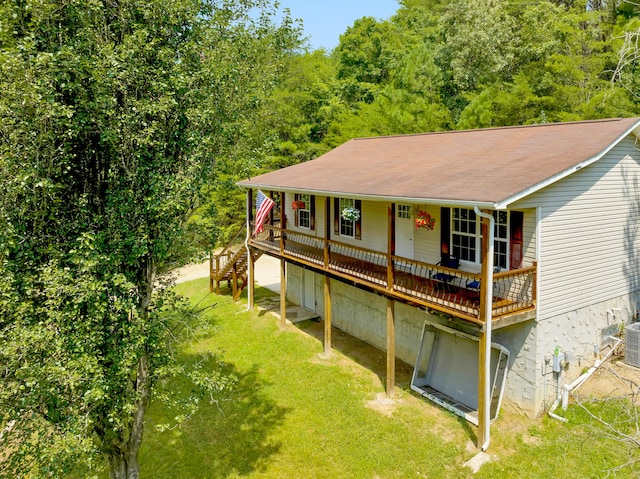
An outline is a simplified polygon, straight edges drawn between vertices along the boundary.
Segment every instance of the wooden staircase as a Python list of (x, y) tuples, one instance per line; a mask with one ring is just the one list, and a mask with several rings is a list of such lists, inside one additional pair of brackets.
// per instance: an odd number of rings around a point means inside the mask
[[(247, 249), (245, 245), (241, 240), (246, 229), (246, 225), (238, 231), (234, 237), (220, 253), (210, 255), (210, 291), (220, 295), (220, 283), (226, 280), (228, 286), (232, 291), (233, 301), (237, 301), (248, 283), (248, 275), (249, 257)], [(264, 253), (260, 250), (254, 249), (250, 249), (253, 263)]]

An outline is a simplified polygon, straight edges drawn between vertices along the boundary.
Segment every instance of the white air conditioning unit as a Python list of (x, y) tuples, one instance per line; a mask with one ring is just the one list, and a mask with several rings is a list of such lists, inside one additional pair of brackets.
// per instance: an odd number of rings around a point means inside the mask
[(625, 355), (624, 362), (629, 365), (640, 368), (640, 321), (626, 326), (624, 330), (625, 344)]

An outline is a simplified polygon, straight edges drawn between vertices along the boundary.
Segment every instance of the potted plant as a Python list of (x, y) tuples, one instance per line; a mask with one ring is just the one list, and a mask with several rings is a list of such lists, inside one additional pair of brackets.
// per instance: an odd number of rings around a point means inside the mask
[(306, 205), (305, 206), (305, 202), (298, 200), (295, 201), (293, 201), (292, 206), (292, 208), (295, 210), (300, 209), (304, 209)]
[(358, 221), (360, 217), (360, 212), (358, 209), (351, 207), (347, 207), (342, 210), (341, 215), (342, 218), (347, 221)]
[(435, 225), (435, 219), (430, 214), (425, 212), (421, 210), (419, 211), (415, 220), (416, 229), (420, 228), (424, 228), (428, 230), (433, 230)]

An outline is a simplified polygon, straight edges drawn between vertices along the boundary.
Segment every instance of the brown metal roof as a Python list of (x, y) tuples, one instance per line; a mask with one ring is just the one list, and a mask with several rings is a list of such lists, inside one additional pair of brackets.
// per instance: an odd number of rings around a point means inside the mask
[(316, 159), (239, 182), (240, 187), (258, 187), (269, 190), (300, 191), (337, 196), (393, 198), (427, 202), (456, 203), (502, 204), (526, 195), (571, 173), (578, 165), (583, 166), (598, 159), (621, 139), (633, 131), (637, 137), (640, 129), (640, 118), (627, 118), (473, 130), (357, 139), (351, 140)]

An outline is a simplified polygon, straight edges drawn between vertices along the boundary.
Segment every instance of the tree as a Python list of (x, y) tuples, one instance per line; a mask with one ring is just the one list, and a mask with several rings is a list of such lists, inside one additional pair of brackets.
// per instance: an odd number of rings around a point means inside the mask
[[(174, 369), (171, 343), (184, 319), (174, 313), (177, 302), (161, 281), (164, 264), (190, 213), (198, 206), (205, 182), (209, 181), (218, 159), (230, 156), (239, 141), (252, 137), (252, 117), (273, 84), (284, 57), (296, 46), (299, 33), (286, 14), (280, 26), (272, 24), (274, 9), (268, 1), (160, 0), (46, 0), (0, 3), (0, 177), (3, 182), (0, 197), (0, 399), (0, 448), (6, 455), (0, 463), (1, 475), (16, 477), (59, 476), (102, 455), (107, 461), (113, 478), (138, 478), (137, 454), (142, 440), (145, 410), (160, 378)], [(187, 370), (200, 391), (216, 391), (224, 385), (218, 377)]]
[(549, 119), (562, 121), (627, 116), (634, 111), (634, 106), (625, 91), (612, 85), (609, 78), (615, 64), (611, 38), (611, 26), (606, 23), (598, 12), (583, 11), (579, 9), (571, 9), (554, 23), (556, 35), (559, 40), (559, 48), (545, 61), (545, 74), (540, 83), (540, 87), (553, 97), (556, 104), (557, 113)]
[(508, 79), (512, 73), (514, 54), (513, 42), (515, 27), (512, 17), (508, 14), (505, 3), (494, 0), (480, 0), (476, 2), (455, 1), (450, 4), (441, 19), (443, 32), (443, 40), (440, 54), (443, 71), (451, 70), (451, 81), (460, 90), (474, 90), (480, 86), (489, 84), (502, 79)]

